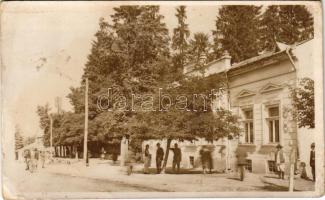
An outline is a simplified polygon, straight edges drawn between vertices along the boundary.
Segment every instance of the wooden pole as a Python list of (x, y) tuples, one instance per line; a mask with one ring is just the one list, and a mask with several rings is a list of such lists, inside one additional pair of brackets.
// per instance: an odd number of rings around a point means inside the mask
[(291, 141), (289, 145), (290, 147), (290, 166), (289, 183), (289, 192), (293, 192), (294, 190), (294, 166), (296, 159), (296, 151), (295, 146), (292, 141)]
[(84, 133), (84, 148), (83, 157), (85, 161), (87, 167), (88, 165), (88, 151), (87, 147), (88, 137), (88, 78), (86, 78), (85, 93), (85, 123), (84, 128), (85, 126)]

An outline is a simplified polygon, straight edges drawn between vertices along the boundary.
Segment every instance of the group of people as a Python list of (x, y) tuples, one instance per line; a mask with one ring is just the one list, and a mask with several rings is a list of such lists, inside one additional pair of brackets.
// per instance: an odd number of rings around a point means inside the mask
[[(174, 146), (174, 148), (170, 148), (171, 151), (173, 151), (173, 161), (172, 168), (174, 173), (179, 173), (180, 169), (180, 166), (182, 155), (181, 149), (179, 148), (177, 143), (175, 143)], [(164, 158), (164, 151), (159, 142), (155, 145), (157, 146), (156, 155), (156, 172), (157, 174), (161, 173), (162, 169), (162, 165)], [(144, 172), (145, 174), (149, 174), (149, 168), (151, 164), (151, 154), (149, 150), (149, 146), (148, 143), (145, 147), (144, 154)]]
[[(275, 156), (275, 161), (279, 178), (280, 179), (284, 179), (285, 171), (285, 162), (286, 162), (282, 148), (282, 147), (280, 144), (276, 146), (277, 150)], [(311, 145), (310, 158), (310, 164), (312, 176), (313, 177), (312, 179), (314, 182), (316, 178), (315, 165), (315, 143), (312, 143)], [(305, 165), (304, 162), (302, 166), (303, 168), (301, 175), (302, 178), (308, 179), (307, 175), (306, 174)]]
[[(276, 171), (280, 179), (284, 179), (285, 173), (285, 164), (286, 162), (283, 150), (282, 149), (283, 147), (279, 144), (276, 146), (275, 159), (274, 158), (275, 163)], [(208, 172), (212, 173), (213, 165), (212, 153), (207, 146), (202, 146), (200, 153), (203, 171), (204, 174)], [(240, 180), (243, 181), (245, 174), (245, 169), (248, 164), (247, 161), (247, 156), (248, 156), (246, 151), (240, 147), (238, 147), (236, 152), (237, 164), (238, 169), (240, 176)], [(173, 156), (172, 169), (174, 173), (179, 173), (180, 169), (180, 165), (182, 157), (182, 153), (180, 148), (179, 148), (177, 143), (175, 143), (174, 148), (170, 148), (174, 155)], [(162, 164), (165, 157), (165, 153), (159, 142), (156, 145), (156, 172), (157, 174), (161, 173), (162, 169)], [(149, 149), (148, 143), (145, 147), (143, 156), (144, 160), (144, 173), (149, 175), (149, 168), (151, 165), (151, 158), (152, 156)], [(311, 144), (310, 158), (310, 162), (311, 172), (313, 177), (313, 181), (315, 181), (315, 143)]]
[[(285, 173), (285, 164), (286, 162), (283, 150), (281, 149), (283, 148), (279, 143), (276, 147), (275, 158), (275, 171), (277, 172), (279, 179), (284, 179)], [(237, 159), (237, 164), (240, 175), (240, 180), (242, 181), (244, 180), (245, 172), (245, 168), (247, 165), (247, 152), (239, 147), (238, 146), (236, 155)], [(313, 178), (312, 180), (315, 181), (315, 143), (311, 143), (310, 160), (310, 165)], [(306, 179), (307, 178), (308, 178), (305, 171), (305, 167), (304, 165), (304, 170), (301, 177)]]
[(24, 156), (26, 167), (25, 171), (26, 170), (29, 170), (30, 172), (34, 172), (36, 169), (37, 171), (39, 160), (41, 163), (42, 168), (46, 167), (45, 166), (46, 155), (46, 151), (41, 151), (36, 148), (32, 150), (28, 149), (27, 148), (24, 152)]

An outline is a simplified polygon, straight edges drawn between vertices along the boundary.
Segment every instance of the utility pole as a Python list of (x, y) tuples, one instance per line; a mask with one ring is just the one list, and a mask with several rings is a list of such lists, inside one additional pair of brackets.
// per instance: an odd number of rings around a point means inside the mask
[(49, 115), (50, 121), (50, 158), (52, 161), (53, 155), (53, 150), (52, 152), (53, 146), (53, 120), (51, 115)]
[(83, 157), (85, 161), (87, 167), (89, 165), (88, 154), (87, 144), (88, 140), (88, 79), (86, 76), (85, 85), (86, 83), (85, 88), (85, 124), (84, 128), (85, 126), (84, 133), (84, 148)]

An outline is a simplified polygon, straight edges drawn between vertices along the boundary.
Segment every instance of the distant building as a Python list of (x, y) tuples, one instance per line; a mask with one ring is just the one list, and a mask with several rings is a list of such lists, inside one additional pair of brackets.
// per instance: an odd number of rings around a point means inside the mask
[[(289, 88), (296, 86), (298, 78), (307, 77), (313, 78), (313, 39), (293, 46), (279, 44), (277, 50), (273, 52), (268, 52), (258, 56), (231, 65), (231, 57), (227, 54), (219, 59), (198, 67), (193, 64), (185, 67), (184, 73), (189, 76), (202, 76), (206, 77), (214, 74), (223, 73), (227, 76), (228, 88), (225, 88), (224, 96), (222, 106), (229, 108), (241, 118), (240, 125), (243, 130), (240, 137), (231, 141), (228, 145), (226, 140), (218, 141), (211, 144), (202, 139), (194, 143), (186, 142), (177, 142), (183, 151), (182, 167), (195, 167), (199, 166), (199, 150), (201, 145), (212, 145), (214, 160), (216, 169), (224, 170), (228, 167), (232, 168), (235, 164), (235, 157), (234, 153), (238, 145), (242, 146), (248, 153), (248, 170), (257, 173), (272, 173), (274, 170), (274, 157), (275, 147), (278, 143), (282, 145), (286, 156), (286, 160), (289, 161), (291, 147), (295, 147), (299, 160), (306, 163), (309, 167), (309, 155), (310, 145), (314, 140), (313, 130), (298, 129), (297, 123), (291, 114), (292, 107)], [(149, 140), (144, 142), (144, 145), (149, 143), (153, 154), (153, 163), (155, 159), (156, 140)], [(171, 166), (172, 155), (172, 151), (168, 163)], [(161, 146), (165, 148), (165, 140)]]

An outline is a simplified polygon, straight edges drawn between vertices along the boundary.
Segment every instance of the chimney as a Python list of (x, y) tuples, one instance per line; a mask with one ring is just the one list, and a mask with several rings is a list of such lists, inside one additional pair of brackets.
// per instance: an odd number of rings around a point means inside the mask
[(205, 53), (201, 53), (200, 57), (199, 58), (199, 65), (202, 66), (206, 65), (207, 63), (207, 55)]
[(228, 52), (227, 50), (226, 50), (223, 55), (222, 58), (224, 61), (225, 68), (228, 69), (231, 67), (231, 57)]

